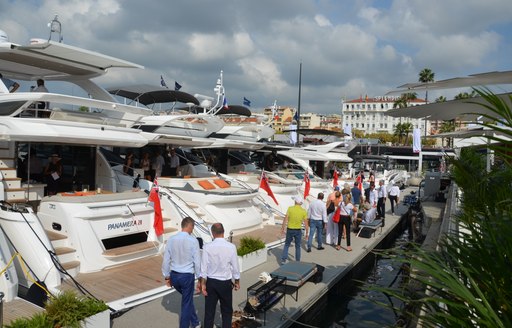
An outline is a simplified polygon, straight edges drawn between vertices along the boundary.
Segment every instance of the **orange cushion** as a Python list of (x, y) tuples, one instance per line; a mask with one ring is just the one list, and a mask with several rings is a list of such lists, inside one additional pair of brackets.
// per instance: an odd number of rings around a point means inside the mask
[(215, 186), (207, 180), (199, 180), (198, 183), (203, 189), (208, 190), (215, 189)]
[(215, 180), (214, 181), (214, 182), (218, 187), (223, 188), (229, 188), (231, 185), (224, 180), (222, 179), (217, 179)]
[(87, 196), (96, 195), (96, 193), (95, 191), (91, 191), (85, 192), (77, 191), (79, 192), (74, 192), (68, 193), (70, 192), (62, 193), (59, 195), (66, 196)]

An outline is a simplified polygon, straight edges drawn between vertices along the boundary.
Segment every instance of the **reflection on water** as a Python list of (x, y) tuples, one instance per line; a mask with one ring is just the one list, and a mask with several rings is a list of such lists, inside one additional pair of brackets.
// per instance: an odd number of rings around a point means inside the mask
[[(326, 307), (320, 310), (315, 319), (316, 322), (308, 322), (307, 324), (316, 327), (321, 327), (336, 328), (341, 327), (360, 328), (393, 326), (397, 321), (397, 317), (392, 310), (376, 303), (383, 303), (388, 304), (393, 301), (394, 306), (400, 308), (402, 304), (399, 300), (393, 298), (389, 298), (381, 292), (364, 290), (356, 284), (352, 284), (336, 294), (330, 293)], [(401, 264), (396, 261), (389, 258), (377, 257), (373, 266), (362, 276), (354, 278), (363, 282), (367, 285), (388, 286), (392, 284), (399, 284), (401, 280), (399, 273)], [(405, 246), (409, 240), (406, 232), (395, 241), (393, 248), (400, 248)], [(299, 325), (294, 325), (294, 327), (299, 327)]]

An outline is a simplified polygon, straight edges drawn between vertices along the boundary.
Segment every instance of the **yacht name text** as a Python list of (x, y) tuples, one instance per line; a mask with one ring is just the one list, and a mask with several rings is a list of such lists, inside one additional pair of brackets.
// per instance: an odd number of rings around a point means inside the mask
[(111, 230), (118, 229), (127, 228), (135, 226), (138, 226), (143, 224), (143, 220), (132, 220), (128, 221), (115, 223), (112, 223), (108, 224), (107, 229), (107, 230)]

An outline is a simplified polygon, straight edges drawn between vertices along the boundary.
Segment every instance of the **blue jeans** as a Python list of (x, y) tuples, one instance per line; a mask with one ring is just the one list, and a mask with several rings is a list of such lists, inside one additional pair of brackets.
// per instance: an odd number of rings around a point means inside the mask
[(310, 222), (310, 227), (309, 236), (307, 244), (307, 249), (311, 249), (313, 238), (313, 236), (316, 230), (318, 248), (322, 247), (322, 239), (323, 225), (323, 221), (321, 220), (315, 220), (311, 219)]
[(194, 282), (194, 274), (190, 273), (179, 273), (171, 270), (170, 277), (173, 285), (176, 290), (182, 295), (180, 321), (179, 328), (190, 328), (191, 324), (194, 327), (200, 324), (199, 319), (196, 313), (195, 308), (193, 301), (194, 289), (195, 289)]
[(288, 257), (288, 250), (290, 245), (292, 241), (292, 239), (294, 239), (295, 245), (295, 259), (296, 261), (300, 261), (301, 251), (301, 241), (302, 233), (301, 229), (287, 229), (285, 243), (283, 251), (281, 258), (282, 262), (286, 261)]

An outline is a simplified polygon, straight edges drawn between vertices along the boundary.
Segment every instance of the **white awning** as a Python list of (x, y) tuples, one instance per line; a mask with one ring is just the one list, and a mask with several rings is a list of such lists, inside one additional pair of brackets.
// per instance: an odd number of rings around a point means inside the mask
[(27, 46), (23, 46), (11, 43), (3, 43), (0, 49), (0, 70), (4, 75), (14, 79), (29, 80), (35, 76), (47, 80), (63, 80), (76, 78), (80, 76), (90, 78), (105, 74), (106, 70), (113, 67), (122, 68), (143, 68), (143, 66), (116, 58), (69, 45), (52, 41), (40, 40), (40, 42), (36, 42)]
[(69, 144), (92, 145), (117, 146), (141, 147), (147, 144), (148, 140), (143, 136), (141, 131), (134, 129), (76, 122), (56, 121), (47, 119), (3, 117), (0, 121), (0, 140), (27, 142), (39, 142)]
[(469, 75), (468, 77), (460, 77), (425, 83), (421, 82), (409, 83), (399, 86), (397, 90), (392, 90), (386, 94), (399, 94), (417, 91), (432, 90), (456, 88), (491, 85), (508, 84), (512, 84), (512, 71), (495, 71), (493, 72), (489, 72)]
[[(394, 117), (425, 118), (432, 121), (439, 120), (437, 121), (451, 120), (457, 118), (466, 121), (476, 121), (476, 119), (483, 114), (488, 114), (493, 115), (493, 113), (481, 104), (489, 104), (486, 100), (481, 97), (475, 97), (473, 98), (455, 100), (403, 108), (392, 109), (385, 112), (385, 114)], [(511, 93), (510, 93), (496, 95), (501, 99), (509, 106), (512, 107)]]

